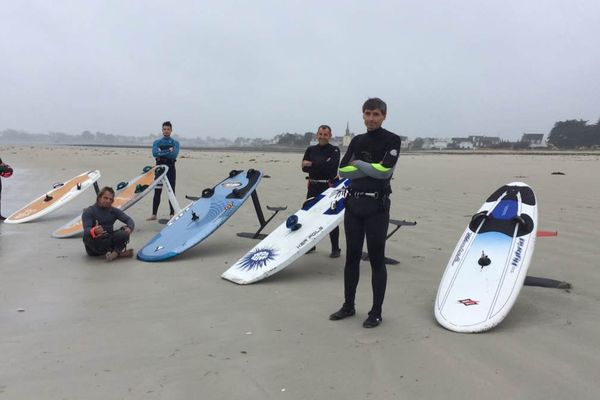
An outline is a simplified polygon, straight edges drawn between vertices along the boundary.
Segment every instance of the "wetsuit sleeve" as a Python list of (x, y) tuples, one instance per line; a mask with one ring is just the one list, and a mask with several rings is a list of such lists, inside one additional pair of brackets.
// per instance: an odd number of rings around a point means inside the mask
[[(305, 152), (302, 160), (305, 161), (311, 161), (310, 156), (310, 147), (308, 147)], [(312, 172), (311, 171), (311, 167), (307, 166), (302, 166), (302, 171), (306, 173)]]
[(345, 154), (340, 163), (339, 170), (339, 176), (343, 178), (356, 179), (362, 178), (368, 176), (351, 163), (355, 160), (354, 152), (355, 140), (353, 138)]
[(354, 164), (358, 169), (368, 176), (375, 179), (383, 179), (381, 180), (389, 179), (392, 175), (399, 156), (401, 140), (398, 136), (394, 135), (389, 142), (382, 161), (378, 163), (369, 163), (358, 160)]
[(152, 148), (152, 154), (154, 158), (159, 157), (161, 156), (160, 151), (158, 145), (159, 144), (159, 140), (155, 140), (153, 143)]
[(94, 218), (90, 210), (88, 209), (84, 209), (82, 215), (82, 220), (84, 231), (84, 235), (91, 235), (90, 231), (94, 226)]
[(171, 147), (170, 151), (166, 151), (165, 156), (166, 157), (172, 160), (176, 160), (177, 157), (179, 152), (179, 142), (176, 140), (172, 140), (172, 149)]
[(119, 221), (120, 221), (126, 224), (131, 230), (132, 231), (134, 230), (135, 226), (134, 220), (126, 214), (121, 210), (119, 209), (115, 209), (116, 213), (115, 215)]

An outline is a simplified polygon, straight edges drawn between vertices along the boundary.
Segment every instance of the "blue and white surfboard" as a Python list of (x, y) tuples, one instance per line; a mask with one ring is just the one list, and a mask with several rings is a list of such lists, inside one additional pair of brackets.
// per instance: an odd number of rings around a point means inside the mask
[(262, 177), (262, 172), (250, 169), (246, 171), (232, 171), (229, 177), (216, 185), (212, 188), (203, 190), (201, 198), (186, 207), (167, 223), (167, 226), (137, 253), (138, 259), (145, 261), (163, 261), (174, 257), (184, 252), (202, 241), (209, 236), (227, 220), (246, 200), (256, 188)]
[(344, 179), (314, 198), (306, 202), (303, 207), (289, 218), (221, 275), (223, 278), (239, 284), (249, 284), (259, 281), (280, 271), (302, 256), (341, 223), (344, 218), (346, 189), (351, 181)]
[(460, 332), (480, 332), (488, 330), (500, 323), (510, 311), (523, 285), (534, 249), (537, 226), (537, 202), (532, 190), (526, 183), (514, 182), (503, 186), (494, 192), (474, 216), (459, 241), (446, 268), (439, 287), (435, 303), (435, 317), (440, 324), (450, 330)]

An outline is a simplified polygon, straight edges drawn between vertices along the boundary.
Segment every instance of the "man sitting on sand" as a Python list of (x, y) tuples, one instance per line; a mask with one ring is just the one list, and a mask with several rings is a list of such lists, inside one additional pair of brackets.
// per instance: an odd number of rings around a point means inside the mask
[[(111, 206), (114, 200), (115, 192), (111, 187), (103, 187), (98, 194), (96, 202), (97, 203), (83, 210), (82, 219), (84, 230), (83, 240), (86, 251), (90, 256), (100, 256), (105, 255), (107, 261), (112, 261), (117, 258), (133, 257), (133, 249), (126, 250), (126, 245), (129, 241), (130, 236), (134, 229), (134, 220), (121, 210)], [(117, 219), (126, 225), (115, 231), (113, 227)]]

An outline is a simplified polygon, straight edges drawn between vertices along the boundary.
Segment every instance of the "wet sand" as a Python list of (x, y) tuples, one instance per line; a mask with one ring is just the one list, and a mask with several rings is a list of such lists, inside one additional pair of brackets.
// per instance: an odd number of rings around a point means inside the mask
[[(18, 225), (0, 224), (0, 355), (0, 398), (13, 399), (285, 399), (485, 398), (489, 399), (596, 398), (600, 363), (600, 248), (598, 238), (600, 215), (599, 155), (466, 155), (402, 154), (393, 181), (392, 218), (418, 221), (415, 227), (404, 227), (388, 241), (387, 254), (401, 262), (388, 268), (388, 284), (382, 326), (368, 330), (361, 327), (371, 304), (370, 267), (364, 262), (357, 297), (357, 316), (334, 323), (327, 318), (343, 302), (343, 258), (330, 260), (328, 239), (280, 273), (254, 285), (238, 286), (219, 277), (256, 242), (236, 237), (236, 232), (257, 230), (257, 219), (250, 200), (205, 242), (170, 262), (146, 263), (130, 258), (109, 263), (86, 256), (80, 238), (54, 239), (49, 234), (95, 200), (91, 190), (59, 210), (35, 222)], [(496, 188), (511, 181), (523, 181), (532, 186), (539, 200), (539, 229), (559, 231), (558, 238), (538, 238), (529, 274), (573, 283), (571, 291), (524, 286), (511, 314), (496, 328), (484, 334), (460, 334), (447, 331), (434, 322), (433, 304), (443, 270), (470, 217)], [(144, 166), (153, 164), (149, 149), (1, 146), (0, 156), (16, 170), (12, 178), (3, 180), (2, 213), (7, 216), (57, 183), (89, 169), (101, 170), (100, 185), (115, 185), (138, 174)], [(300, 170), (301, 154), (248, 152), (205, 152), (182, 150), (177, 167), (177, 196), (182, 206), (187, 203), (183, 195), (195, 195), (225, 177), (231, 169), (257, 168), (271, 177), (261, 181), (258, 191), (262, 205), (286, 205), (292, 213), (304, 200), (306, 180)], [(127, 211), (137, 222), (131, 245), (138, 250), (163, 226), (144, 220), (151, 213), (151, 194)], [(268, 233), (287, 218), (284, 211), (265, 229)], [(158, 218), (169, 215), (164, 194)], [(341, 245), (345, 248), (342, 228)]]

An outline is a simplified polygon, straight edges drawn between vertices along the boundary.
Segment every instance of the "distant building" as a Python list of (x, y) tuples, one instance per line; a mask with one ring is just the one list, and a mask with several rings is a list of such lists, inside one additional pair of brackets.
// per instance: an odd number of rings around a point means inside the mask
[(430, 138), (423, 138), (422, 140), (422, 144), (421, 149), (425, 150), (429, 150), (432, 149), (434, 139)]
[(478, 136), (469, 136), (468, 139), (469, 140), (473, 143), (473, 147), (478, 148), (484, 148), (491, 147), (495, 145), (498, 145), (501, 141), (502, 140), (498, 137)]
[(425, 150), (439, 149), (439, 150), (448, 148), (449, 144), (451, 143), (451, 139), (445, 138), (424, 138), (423, 141), (422, 149)]
[(435, 138), (433, 141), (432, 149), (446, 149), (451, 142), (451, 140), (447, 138)]
[(400, 136), (401, 142), (401, 149), (408, 150), (410, 147), (411, 142), (407, 139), (409, 138), (405, 136)]
[(349, 122), (347, 122), (347, 126), (346, 129), (345, 134), (341, 142), (343, 148), (347, 148), (349, 145), (351, 141), (354, 136), (354, 134), (350, 132), (349, 127)]
[(546, 144), (544, 140), (544, 134), (539, 134), (535, 133), (531, 134), (528, 133), (524, 133), (521, 139), (521, 142), (528, 143), (530, 148), (535, 148), (546, 147)]
[(473, 143), (469, 138), (465, 138), (455, 137), (457, 138), (452, 138), (452, 148), (459, 149), (473, 149), (474, 147)]

